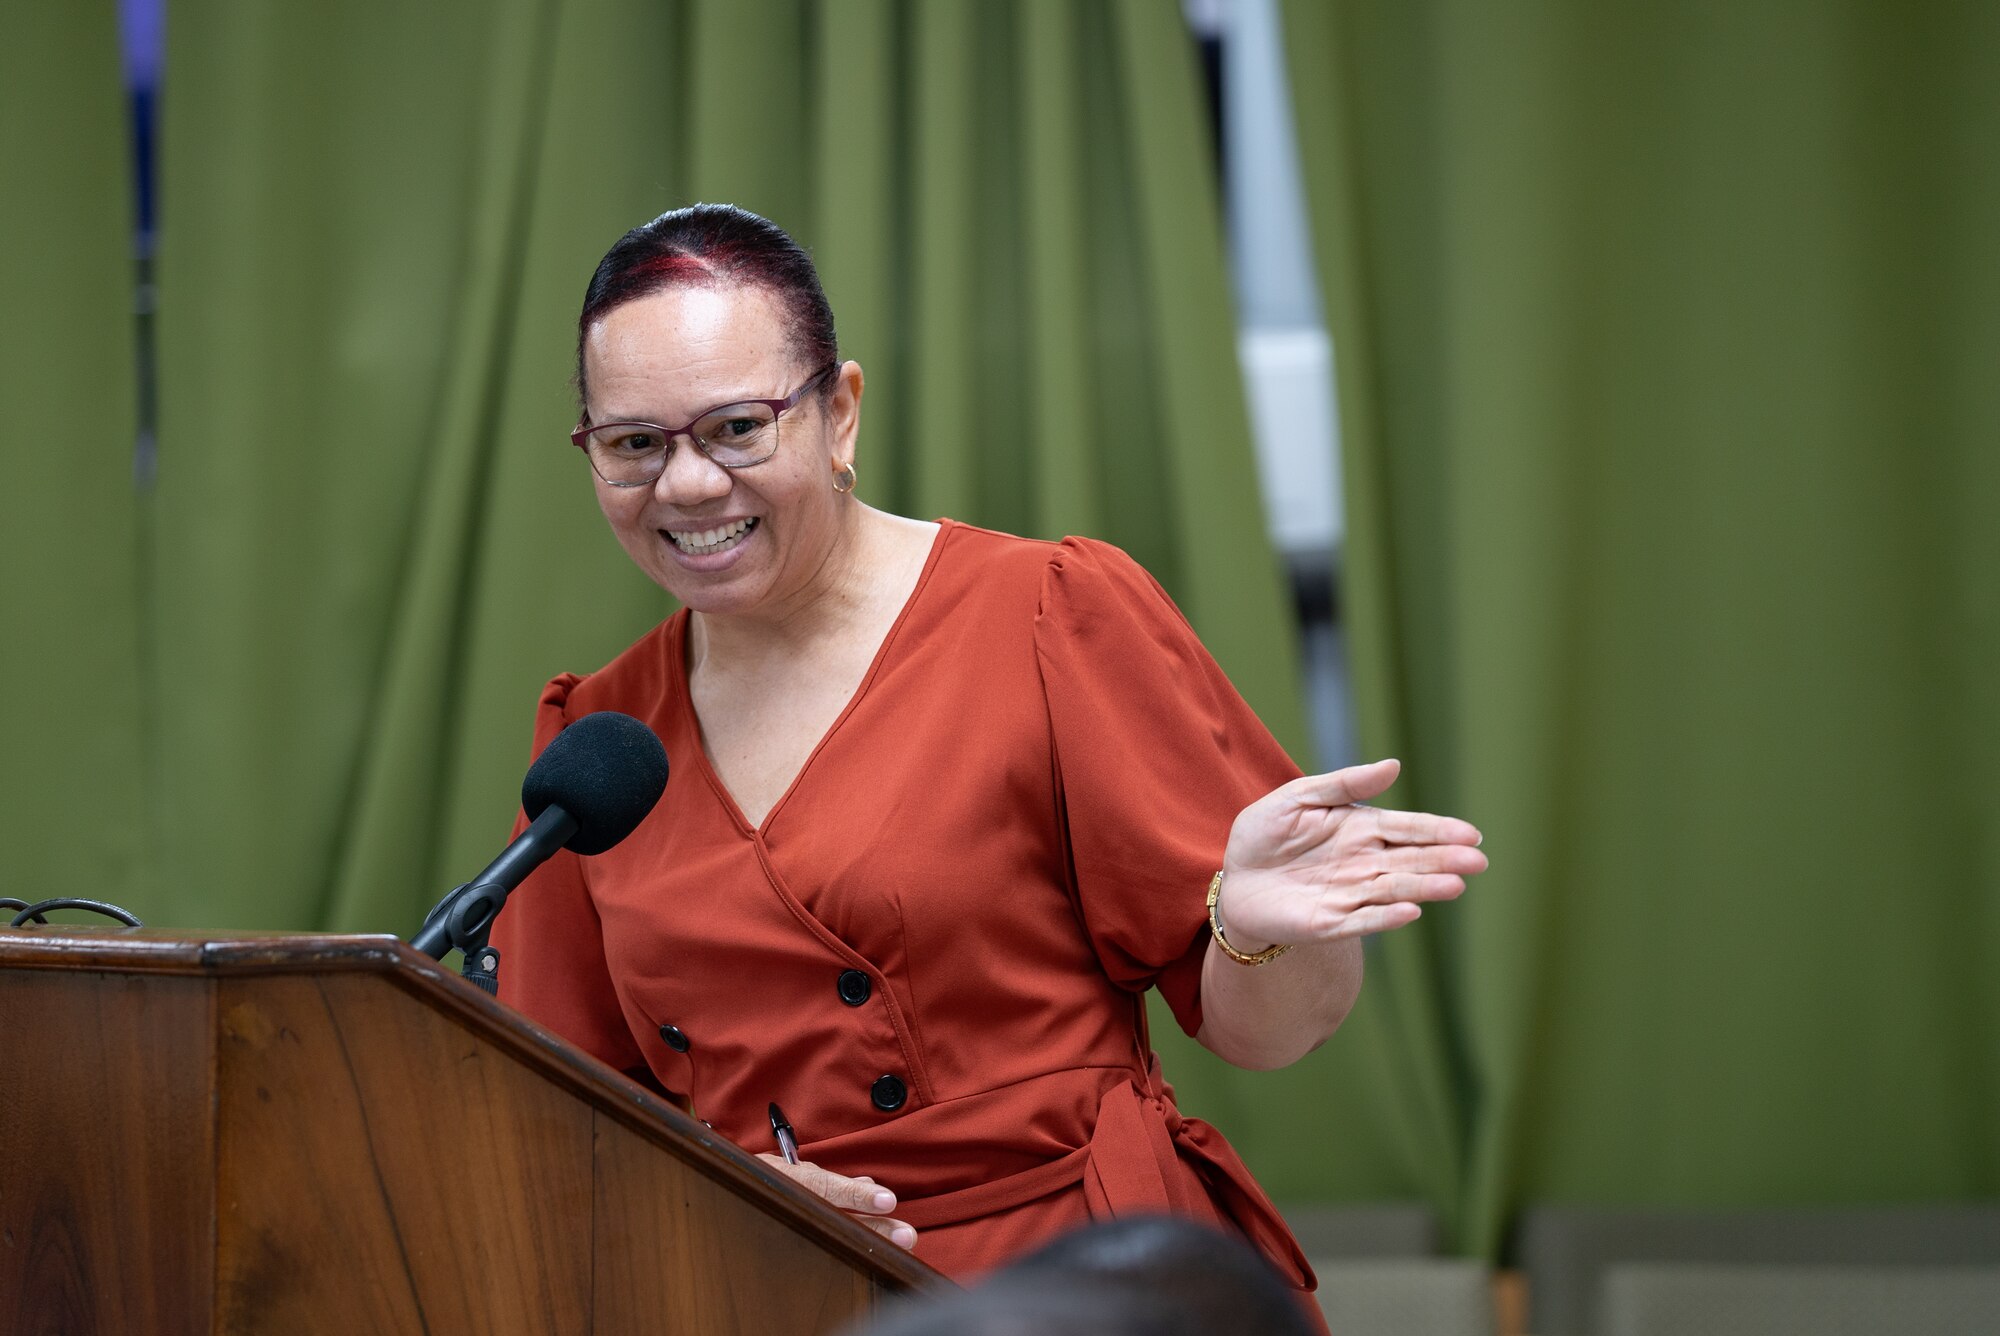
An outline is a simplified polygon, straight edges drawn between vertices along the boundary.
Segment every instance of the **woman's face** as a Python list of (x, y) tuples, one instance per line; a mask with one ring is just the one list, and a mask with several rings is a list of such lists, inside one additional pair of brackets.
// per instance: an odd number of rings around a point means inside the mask
[[(858, 416), (860, 371), (850, 363), (837, 374), (830, 401), (818, 388), (778, 420), (779, 445), (773, 457), (747, 468), (725, 469), (710, 461), (685, 435), (676, 439), (662, 474), (652, 485), (616, 488), (593, 475), (600, 508), (628, 554), (652, 579), (690, 608), (706, 614), (782, 614), (795, 600), (812, 597), (811, 582), (827, 565), (848, 498), (833, 490), (834, 461), (851, 462)], [(584, 352), (590, 422), (637, 421), (674, 427), (728, 402), (788, 397), (820, 368), (799, 366), (786, 339), (777, 299), (760, 287), (672, 287), (614, 308), (587, 330)], [(689, 550), (722, 529), (723, 542)]]

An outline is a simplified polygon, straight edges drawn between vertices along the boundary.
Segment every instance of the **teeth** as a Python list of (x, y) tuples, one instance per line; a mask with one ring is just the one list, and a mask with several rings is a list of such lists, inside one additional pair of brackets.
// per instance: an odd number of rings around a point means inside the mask
[(747, 532), (756, 523), (755, 519), (751, 518), (713, 529), (695, 532), (668, 532), (669, 539), (681, 550), (692, 555), (708, 555), (725, 547)]

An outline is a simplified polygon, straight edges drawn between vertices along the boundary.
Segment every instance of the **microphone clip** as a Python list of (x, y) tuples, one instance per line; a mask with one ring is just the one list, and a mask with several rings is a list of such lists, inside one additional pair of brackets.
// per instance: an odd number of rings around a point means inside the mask
[(418, 934), (410, 940), (415, 948), (438, 960), (453, 948), (462, 954), (461, 976), (490, 994), (497, 995), (497, 967), (501, 953), (487, 944), (493, 921), (507, 898), (508, 887), (480, 879), (454, 888), (429, 911)]

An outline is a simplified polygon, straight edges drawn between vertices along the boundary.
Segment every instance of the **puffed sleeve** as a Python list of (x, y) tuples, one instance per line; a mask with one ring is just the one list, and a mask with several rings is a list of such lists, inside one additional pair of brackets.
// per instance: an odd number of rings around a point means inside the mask
[[(492, 929), (491, 944), (500, 950), (500, 999), (614, 1068), (631, 1073), (645, 1072), (647, 1064), (623, 1017), (605, 959), (598, 914), (589, 893), (578, 855), (564, 848), (530, 874), (512, 894)], [(565, 711), (570, 689), (581, 679), (567, 673), (550, 681), (542, 693), (536, 717), (534, 756), (538, 755), (568, 723)], [(516, 835), (528, 825), (525, 814), (516, 815)]]
[(1156, 985), (1185, 1032), (1194, 1035), (1201, 1026), (1200, 975), (1207, 943), (1206, 890), (1221, 859), (1233, 820), (1242, 807), (1301, 773), (1223, 674), (1164, 590), (1122, 550), (1091, 540), (1071, 538), (1060, 544), (1045, 572), (1034, 637), (1050, 721), (1077, 901), (1097, 956), (1112, 981), (1135, 991)]

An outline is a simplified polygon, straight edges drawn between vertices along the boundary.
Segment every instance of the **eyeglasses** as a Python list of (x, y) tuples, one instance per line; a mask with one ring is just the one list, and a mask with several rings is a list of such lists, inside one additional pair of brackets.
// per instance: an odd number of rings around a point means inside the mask
[(707, 458), (722, 468), (739, 469), (763, 463), (777, 451), (779, 437), (778, 420), (839, 368), (837, 363), (829, 363), (791, 394), (781, 399), (737, 401), (707, 410), (687, 425), (675, 429), (645, 422), (626, 421), (580, 426), (570, 438), (585, 454), (596, 474), (612, 487), (638, 487), (655, 482), (663, 472), (675, 438), (687, 435)]

